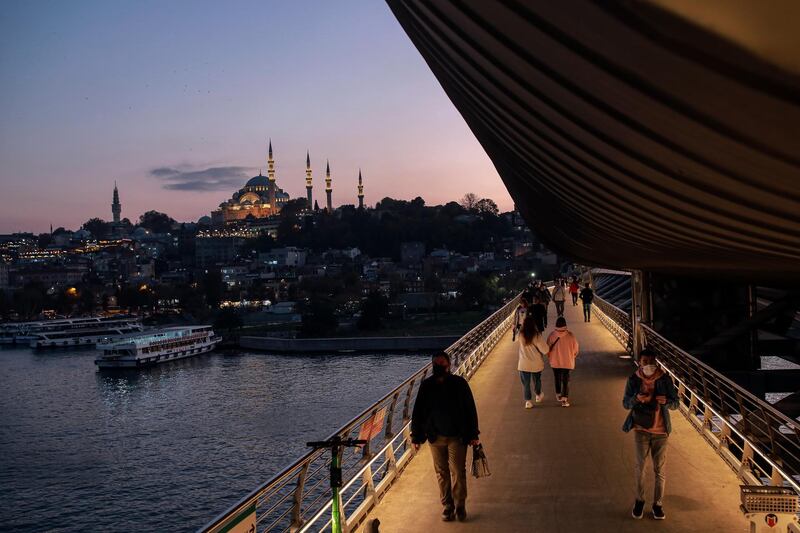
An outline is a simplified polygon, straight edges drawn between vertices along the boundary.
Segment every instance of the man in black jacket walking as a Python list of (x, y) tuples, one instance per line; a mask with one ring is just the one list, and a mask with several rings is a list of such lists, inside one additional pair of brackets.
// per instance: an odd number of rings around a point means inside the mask
[(579, 298), (583, 301), (583, 306), (584, 322), (590, 322), (591, 316), (591, 307), (594, 296), (594, 291), (590, 288), (590, 284), (586, 282), (585, 288), (580, 291)]
[(450, 373), (450, 360), (448, 354), (442, 351), (435, 354), (432, 359), (433, 375), (421, 383), (413, 411), (411, 425), (412, 441), (416, 450), (427, 440), (429, 442), (443, 507), (442, 520), (451, 521), (456, 517), (460, 522), (466, 519), (465, 503), (467, 494), (466, 463), (467, 445), (477, 445), (479, 432), (476, 406), (470, 389), (465, 379)]
[(533, 305), (529, 308), (529, 313), (537, 324), (540, 332), (544, 332), (547, 326), (547, 309), (545, 305), (538, 294), (534, 294), (533, 299)]

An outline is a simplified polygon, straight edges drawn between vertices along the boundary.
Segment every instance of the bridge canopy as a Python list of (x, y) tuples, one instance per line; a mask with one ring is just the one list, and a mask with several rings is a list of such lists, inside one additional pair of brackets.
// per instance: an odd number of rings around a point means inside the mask
[(561, 2), (476, 1), (423, 3), (388, 0), (391, 9), (486, 151), (529, 224), (551, 248), (583, 262), (607, 266), (762, 282), (796, 282), (800, 267), (800, 36), (791, 22), (800, 17), (800, 4), (786, 0), (771, 2), (596, 2), (589, 0)]

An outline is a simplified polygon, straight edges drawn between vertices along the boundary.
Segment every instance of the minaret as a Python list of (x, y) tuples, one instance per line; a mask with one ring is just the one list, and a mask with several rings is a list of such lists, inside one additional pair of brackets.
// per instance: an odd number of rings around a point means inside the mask
[(363, 188), (361, 169), (359, 169), (358, 184), (358, 207), (359, 209), (363, 209), (364, 205), (363, 204), (364, 197)]
[(326, 162), (326, 176), (325, 181), (326, 185), (327, 207), (327, 211), (332, 214), (332, 193), (330, 169), (329, 162)]
[(276, 198), (276, 186), (274, 165), (273, 152), (271, 143), (271, 139), (269, 140), (268, 155), (268, 177), (269, 181), (268, 190), (268, 199), (270, 206), (270, 212), (273, 214), (277, 213)]
[(312, 202), (312, 173), (310, 161), (310, 154), (307, 150), (306, 173), (306, 178), (307, 200), (307, 209), (311, 210)]
[(114, 224), (120, 224), (121, 206), (119, 199), (119, 194), (115, 180), (113, 195), (112, 209), (113, 221)]

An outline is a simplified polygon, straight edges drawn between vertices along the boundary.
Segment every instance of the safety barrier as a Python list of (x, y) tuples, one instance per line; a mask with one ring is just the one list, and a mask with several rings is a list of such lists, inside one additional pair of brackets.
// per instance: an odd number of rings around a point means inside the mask
[[(780, 412), (767, 402), (758, 398), (720, 373), (672, 343), (646, 325), (641, 324), (642, 333), (647, 347), (655, 352), (662, 368), (670, 375), (677, 386), (680, 399), (680, 411), (715, 449), (747, 485), (770, 485), (790, 488), (800, 494), (800, 430), (798, 423)], [(595, 296), (594, 313), (629, 352), (633, 335), (630, 315)]]
[[(351, 531), (359, 525), (397, 478), (415, 454), (410, 435), (410, 418), (419, 384), (430, 374), (430, 362), (333, 434), (343, 439), (367, 436), (369, 442), (361, 448), (346, 448), (342, 458), (342, 531)], [(236, 524), (246, 519), (255, 523), (257, 532), (316, 532), (331, 531), (331, 492), (329, 484), (330, 453), (322, 450), (310, 451), (199, 530), (204, 533), (220, 533), (232, 530)], [(519, 301), (515, 298), (467, 333), (447, 349), (454, 372), (469, 380), (513, 322), (513, 313)], [(369, 427), (381, 427), (379, 432), (370, 432)]]

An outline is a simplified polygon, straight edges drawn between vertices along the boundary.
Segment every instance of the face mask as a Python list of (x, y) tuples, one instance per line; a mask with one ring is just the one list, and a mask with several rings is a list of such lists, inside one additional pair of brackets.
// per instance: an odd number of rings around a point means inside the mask
[(446, 375), (448, 370), (446, 366), (438, 365), (434, 364), (432, 368), (433, 368), (433, 376), (438, 377), (442, 377)]
[(655, 365), (646, 365), (642, 367), (642, 372), (646, 377), (650, 377), (651, 376), (656, 372), (657, 366)]

